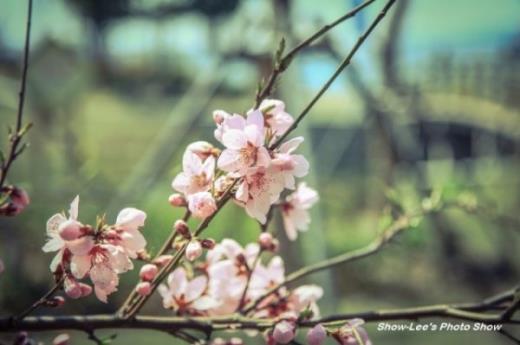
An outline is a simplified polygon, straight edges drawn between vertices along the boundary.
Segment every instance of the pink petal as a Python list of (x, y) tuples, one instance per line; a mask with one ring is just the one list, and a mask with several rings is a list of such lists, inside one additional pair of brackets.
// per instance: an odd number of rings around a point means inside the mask
[(75, 255), (85, 255), (89, 253), (90, 251), (94, 246), (94, 241), (92, 237), (90, 236), (85, 236), (72, 241), (67, 241), (66, 244), (67, 248)]
[(170, 288), (171, 293), (175, 296), (179, 296), (186, 293), (188, 283), (187, 278), (186, 272), (183, 267), (179, 267), (172, 272), (168, 277), (168, 284)]
[(82, 255), (84, 256), (77, 255), (73, 255), (71, 261), (70, 268), (72, 273), (76, 278), (80, 279), (84, 278), (86, 274), (87, 274), (91, 267), (91, 256), (89, 255)]
[(264, 130), (264, 117), (261, 111), (257, 109), (253, 111), (248, 114), (246, 124), (248, 125), (252, 125), (256, 126), (259, 132), (263, 132)]
[(68, 219), (67, 218), (61, 214), (56, 214), (51, 217), (48, 220), (46, 224), (46, 232), (48, 236), (51, 236), (58, 233), (59, 226), (64, 222)]
[(186, 174), (190, 176), (193, 175), (198, 175), (201, 173), (202, 169), (202, 162), (201, 160), (196, 154), (189, 150), (186, 150), (184, 153), (182, 163), (183, 161), (183, 170)]
[(289, 140), (280, 145), (279, 151), (282, 153), (287, 153), (289, 154), (296, 150), (299, 146), (304, 140), (304, 138), (300, 136)]
[(59, 250), (65, 246), (65, 242), (59, 237), (55, 236), (50, 238), (42, 248), (43, 252), (53, 252)]
[(138, 209), (134, 208), (126, 208), (121, 210), (118, 215), (116, 220), (116, 224), (126, 230), (126, 229), (130, 230), (131, 229), (136, 229), (143, 226), (146, 219), (146, 213)]
[(79, 195), (77, 195), (73, 200), (71, 204), (70, 203), (69, 213), (69, 217), (74, 220), (77, 220), (78, 216), (79, 206)]
[(227, 148), (231, 149), (238, 150), (246, 146), (248, 138), (247, 139), (246, 133), (240, 130), (231, 129), (231, 130), (226, 131), (223, 136), (223, 143)]
[(176, 176), (172, 182), (172, 188), (182, 193), (186, 194), (190, 186), (190, 182), (191, 182), (188, 176), (183, 172), (182, 172), (177, 175)]
[(189, 282), (187, 286), (186, 297), (188, 301), (193, 301), (195, 300), (202, 295), (205, 290), (207, 286), (207, 278), (204, 276), (198, 276)]
[(268, 151), (265, 147), (261, 146), (263, 147), (259, 147), (257, 153), (257, 157), (256, 166), (267, 167), (271, 164), (271, 158)]
[(227, 149), (223, 151), (219, 157), (218, 162), (218, 167), (222, 170), (229, 172), (233, 172), (238, 170), (241, 168), (242, 164), (240, 160), (240, 155), (238, 151), (229, 149)]

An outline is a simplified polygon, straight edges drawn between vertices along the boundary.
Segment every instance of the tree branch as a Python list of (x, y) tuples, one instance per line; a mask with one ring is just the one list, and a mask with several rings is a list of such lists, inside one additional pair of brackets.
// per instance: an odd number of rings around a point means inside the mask
[(295, 120), (290, 127), (286, 130), (284, 134), (277, 139), (270, 147), (270, 149), (278, 147), (281, 143), (298, 125), (317, 102), (329, 88), (336, 79), (350, 63), (355, 54), (386, 14), (395, 2), (395, 0), (389, 0), (382, 10), (363, 34), (358, 39), (356, 43), (328, 81), (323, 85), (321, 89)]
[(10, 143), (9, 154), (5, 159), (2, 157), (0, 169), (0, 190), (4, 186), (8, 173), (15, 159), (22, 153), (26, 146), (24, 145), (20, 148), (18, 148), (22, 138), (31, 127), (30, 123), (23, 127), (23, 115), (25, 99), (27, 74), (29, 62), (30, 42), (30, 38), (32, 18), (32, 8), (33, 0), (28, 0), (28, 1), (25, 42), (22, 72), (19, 94), (19, 101), (15, 129), (10, 135)]

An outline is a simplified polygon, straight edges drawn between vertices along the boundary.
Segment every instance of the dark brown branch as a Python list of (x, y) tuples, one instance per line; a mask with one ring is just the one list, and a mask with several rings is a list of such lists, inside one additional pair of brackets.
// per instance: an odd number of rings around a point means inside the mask
[(17, 321), (22, 319), (43, 305), (47, 303), (52, 296), (61, 288), (63, 284), (64, 278), (61, 278), (52, 288), (39, 299), (35, 302), (27, 309), (21, 313), (14, 317)]
[(25, 41), (23, 63), (21, 80), (19, 94), (18, 110), (17, 112), (16, 125), (14, 131), (10, 135), (10, 146), (8, 156), (1, 162), (0, 173), (0, 189), (4, 186), (9, 170), (17, 157), (22, 153), (26, 146), (18, 147), (22, 138), (31, 126), (31, 123), (23, 127), (23, 115), (25, 100), (27, 75), (29, 62), (30, 42), (30, 38), (32, 18), (32, 6), (33, 2), (32, 0), (28, 0), (28, 4)]

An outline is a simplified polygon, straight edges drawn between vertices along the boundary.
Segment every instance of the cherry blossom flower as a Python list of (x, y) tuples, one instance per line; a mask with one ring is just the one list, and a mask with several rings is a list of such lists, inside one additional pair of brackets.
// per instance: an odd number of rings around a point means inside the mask
[[(285, 105), (283, 101), (274, 99), (264, 99), (260, 104), (259, 108), (262, 112), (264, 116), (266, 127), (272, 131), (272, 136), (280, 136), (284, 134), (293, 123), (294, 121), (293, 117), (285, 111)], [(250, 110), (250, 112), (254, 110)]]
[(167, 285), (160, 285), (158, 290), (163, 299), (163, 306), (168, 309), (174, 309), (179, 315), (188, 314), (192, 314), (196, 315), (216, 306), (217, 302), (212, 298), (205, 294), (208, 280), (206, 276), (199, 276), (190, 280), (188, 278), (187, 273), (184, 268), (180, 267), (172, 272), (168, 277), (167, 281)]
[(281, 173), (283, 176), (285, 188), (291, 189), (295, 189), (295, 177), (303, 177), (308, 174), (309, 164), (303, 155), (293, 154), (293, 153), (304, 140), (303, 137), (297, 137), (283, 143), (275, 154), (272, 163), (274, 167), (274, 171)]
[(188, 208), (195, 218), (196, 217), (202, 219), (206, 218), (210, 216), (217, 210), (217, 206), (215, 200), (212, 195), (208, 192), (200, 192), (190, 195), (188, 198)]
[(307, 339), (308, 345), (322, 345), (327, 337), (327, 332), (325, 328), (320, 324), (317, 324), (307, 332)]
[(219, 150), (215, 149), (215, 147), (211, 144), (205, 141), (197, 141), (188, 145), (187, 149), (186, 150), (191, 152), (195, 154), (203, 161), (212, 156), (218, 153)]
[(77, 220), (79, 203), (79, 196), (76, 196), (70, 206), (68, 220), (64, 215), (60, 213), (53, 215), (47, 222), (47, 235), (49, 238), (47, 242), (42, 249), (45, 252), (51, 252), (58, 251), (50, 266), (52, 272), (55, 272), (61, 262), (65, 249), (76, 255), (85, 255), (94, 247), (94, 239), (89, 233), (70, 241), (64, 240), (60, 235), (61, 232), (65, 233), (69, 233), (68, 229), (77, 227), (83, 229), (83, 225)]
[(249, 169), (238, 188), (235, 197), (238, 202), (245, 207), (246, 213), (250, 216), (256, 219), (263, 224), (267, 221), (266, 216), (271, 205), (277, 201), (284, 187), (283, 175), (278, 173), (271, 167), (270, 168), (258, 167)]
[(208, 191), (211, 186), (215, 167), (215, 160), (213, 156), (210, 156), (203, 161), (197, 154), (190, 150), (186, 150), (183, 156), (183, 172), (179, 173), (174, 179), (171, 186), (176, 190), (183, 193), (187, 196), (191, 195), (195, 193)]
[(253, 111), (248, 115), (247, 120), (237, 120), (237, 128), (232, 128), (225, 130), (222, 136), (222, 142), (226, 148), (219, 157), (217, 164), (219, 168), (227, 172), (245, 175), (249, 167), (258, 166), (267, 167), (270, 163), (270, 157), (268, 152), (264, 145), (265, 141), (264, 124), (264, 119), (261, 111)]
[(189, 261), (193, 261), (195, 260), (201, 256), (203, 251), (201, 243), (197, 240), (192, 240), (187, 244), (185, 255), (186, 253), (186, 257)]
[(151, 281), (154, 279), (158, 272), (158, 268), (156, 265), (152, 264), (146, 264), (142, 266), (142, 267), (139, 274), (140, 278), (145, 281)]
[(364, 324), (364, 320), (360, 319), (352, 319), (339, 329), (338, 333), (335, 338), (341, 345), (372, 345), (372, 343), (368, 336), (368, 335), (364, 328), (360, 327)]
[(123, 248), (130, 258), (136, 258), (138, 253), (145, 249), (147, 243), (139, 228), (144, 226), (144, 223), (146, 219), (146, 213), (141, 210), (134, 208), (125, 208), (119, 212), (114, 228), (120, 237), (120, 241), (116, 241), (115, 243)]
[(284, 227), (287, 235), (290, 240), (295, 240), (297, 237), (297, 231), (306, 231), (310, 222), (310, 216), (308, 211), (319, 199), (317, 192), (306, 185), (303, 181), (299, 185), (296, 191), (287, 197), (285, 201), (281, 205)]
[(320, 286), (316, 285), (304, 285), (297, 288), (292, 291), (289, 298), (290, 308), (293, 312), (299, 313), (307, 309), (311, 310), (313, 312), (313, 316), (319, 316), (319, 309), (316, 302), (323, 296), (323, 290)]

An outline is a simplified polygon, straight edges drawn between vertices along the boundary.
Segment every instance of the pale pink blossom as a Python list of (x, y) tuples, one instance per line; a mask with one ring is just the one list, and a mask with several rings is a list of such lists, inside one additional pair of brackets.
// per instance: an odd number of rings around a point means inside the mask
[(53, 215), (47, 222), (47, 235), (49, 238), (47, 242), (42, 249), (45, 252), (51, 252), (58, 251), (50, 266), (52, 272), (56, 271), (61, 263), (64, 252), (67, 248), (73, 255), (86, 255), (94, 247), (94, 238), (89, 234), (85, 234), (73, 240), (69, 241), (64, 240), (60, 235), (60, 231), (64, 231), (69, 227), (77, 230), (76, 227), (84, 227), (77, 219), (78, 217), (79, 198), (77, 195), (70, 206), (68, 220), (64, 215), (60, 213)]
[(187, 259), (190, 261), (194, 261), (195, 260), (201, 256), (203, 251), (201, 244), (198, 240), (192, 240), (187, 245), (185, 254)]
[(303, 141), (303, 137), (296, 137), (282, 144), (274, 155), (274, 157), (271, 162), (273, 166), (273, 170), (283, 175), (284, 187), (290, 189), (295, 189), (295, 178), (301, 178), (308, 174), (309, 164), (303, 155), (293, 153)]
[(327, 337), (327, 332), (325, 328), (320, 324), (317, 324), (307, 332), (307, 339), (308, 345), (322, 345), (326, 339)]
[(65, 279), (64, 284), (64, 290), (68, 297), (75, 299), (82, 297), (82, 292), (81, 287), (79, 282), (78, 282), (73, 278), (69, 277)]
[(266, 222), (266, 216), (272, 204), (277, 201), (284, 187), (284, 178), (282, 174), (278, 173), (271, 167), (267, 168), (261, 167), (249, 169), (239, 186), (235, 195), (236, 200), (245, 207), (246, 213), (250, 216), (256, 219), (263, 224)]
[(183, 172), (179, 173), (174, 179), (171, 186), (176, 190), (188, 196), (195, 193), (208, 191), (210, 189), (214, 174), (215, 164), (215, 160), (213, 156), (210, 156), (203, 161), (198, 155), (189, 150), (186, 150), (183, 156)]
[(290, 295), (289, 300), (290, 305), (291, 303), (291, 308), (294, 312), (299, 313), (309, 308), (313, 313), (314, 316), (319, 316), (319, 309), (316, 302), (323, 296), (323, 288), (317, 285), (303, 285), (293, 290)]
[[(265, 119), (266, 127), (272, 132), (271, 135), (274, 136), (280, 136), (284, 134), (293, 123), (294, 121), (293, 117), (285, 111), (285, 105), (283, 101), (274, 99), (264, 99), (260, 104), (259, 109), (263, 114)], [(251, 109), (248, 113), (252, 111)]]
[(146, 264), (141, 267), (141, 268), (139, 276), (144, 281), (151, 281), (154, 279), (158, 272), (158, 268), (156, 265), (152, 264)]
[(289, 321), (283, 320), (275, 325), (273, 332), (273, 337), (276, 342), (282, 344), (287, 344), (291, 342), (295, 337), (295, 327), (294, 323)]
[(169, 263), (173, 258), (173, 256), (171, 255), (162, 255), (153, 260), (153, 264), (158, 265), (156, 266), (162, 267)]
[(281, 205), (282, 215), (285, 229), (287, 236), (290, 240), (296, 240), (298, 231), (307, 231), (310, 220), (309, 209), (319, 200), (318, 193), (314, 190), (310, 188), (303, 182), (298, 185), (297, 190), (288, 196), (285, 201)]
[(213, 112), (213, 117), (217, 127), (214, 132), (214, 135), (217, 140), (222, 143), (223, 141), (223, 136), (225, 132), (231, 129), (240, 129), (240, 130), (244, 128), (246, 124), (244, 117), (238, 114), (234, 114), (232, 115), (222, 110), (217, 110)]
[(212, 195), (208, 192), (200, 192), (193, 194), (188, 197), (188, 208), (194, 217), (202, 219), (210, 216), (217, 210), (217, 206), (215, 200)]
[(257, 166), (267, 167), (270, 163), (270, 156), (265, 146), (264, 119), (261, 111), (253, 111), (248, 115), (247, 120), (242, 119), (243, 123), (237, 128), (227, 129), (222, 136), (222, 142), (226, 148), (219, 157), (217, 164), (219, 168), (227, 172), (236, 173), (240, 175), (244, 175), (250, 167)]
[(340, 328), (338, 336), (341, 345), (372, 345), (372, 343), (368, 336), (367, 332), (365, 330), (362, 326), (364, 324), (364, 320), (360, 319), (353, 319), (349, 321), (344, 325)]
[(142, 282), (138, 283), (135, 289), (138, 294), (142, 296), (149, 296), (152, 290), (151, 285), (148, 281), (144, 281), (146, 282)]
[(130, 258), (136, 258), (139, 252), (145, 249), (147, 243), (139, 228), (143, 227), (147, 216), (144, 211), (134, 208), (125, 208), (119, 212), (115, 224), (115, 228), (120, 237), (120, 241), (113, 243), (122, 247)]
[(284, 263), (281, 257), (275, 255), (266, 266), (259, 264), (256, 266), (252, 274), (249, 293), (251, 299), (255, 299), (261, 295), (266, 291), (271, 288), (283, 282), (285, 278), (285, 274)]
[(168, 309), (174, 309), (179, 315), (184, 314), (198, 314), (216, 306), (217, 302), (212, 298), (205, 294), (208, 280), (206, 276), (199, 276), (192, 279), (188, 279), (187, 273), (184, 268), (178, 267), (168, 276), (167, 285), (163, 284), (159, 286), (158, 290), (163, 299), (163, 306)]

